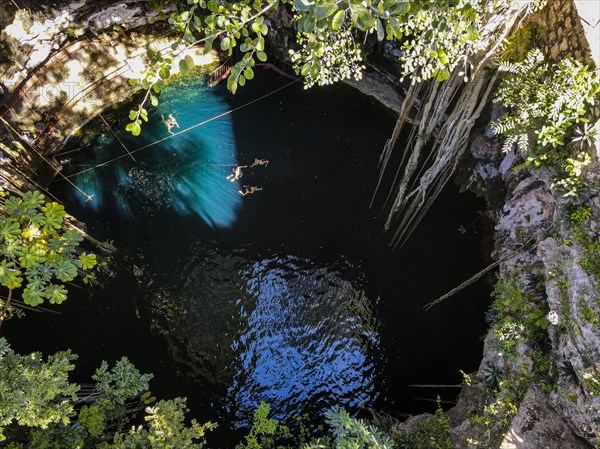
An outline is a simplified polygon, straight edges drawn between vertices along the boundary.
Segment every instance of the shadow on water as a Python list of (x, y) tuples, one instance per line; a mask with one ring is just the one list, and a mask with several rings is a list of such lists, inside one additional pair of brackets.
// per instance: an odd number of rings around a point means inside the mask
[[(80, 195), (76, 197), (82, 206), (91, 208), (98, 214), (106, 213), (107, 208), (117, 208), (121, 219), (132, 221), (141, 214), (151, 216), (165, 208), (173, 209), (179, 215), (198, 215), (209, 227), (230, 228), (235, 222), (241, 203), (239, 182), (224, 185), (223, 180), (237, 162), (237, 152), (230, 116), (226, 116), (156, 145), (154, 143), (169, 136), (162, 121), (174, 115), (180, 127), (173, 127), (174, 133), (200, 122), (221, 114), (230, 108), (223, 92), (207, 95), (205, 89), (193, 89), (179, 79), (171, 89), (181, 95), (169, 95), (150, 116), (140, 139), (121, 134), (120, 139), (132, 154), (117, 161), (79, 175), (74, 178), (75, 183), (95, 198), (89, 203)], [(114, 137), (103, 136), (101, 144), (81, 169), (89, 168), (126, 153)], [(140, 151), (135, 150), (145, 145), (152, 145)]]
[[(62, 183), (53, 190), (97, 238), (112, 238), (122, 250), (117, 256), (118, 275), (90, 300), (86, 291), (73, 291), (60, 317), (34, 316), (6, 326), (15, 349), (53, 351), (70, 347), (81, 356), (79, 376), (83, 380), (102, 359), (113, 360), (125, 354), (144, 371), (154, 371), (153, 392), (164, 397), (188, 396), (193, 414), (201, 420), (217, 419), (222, 430), (247, 424), (252, 409), (262, 400), (272, 403), (277, 416), (284, 418), (303, 412), (318, 412), (337, 403), (356, 410), (361, 406), (372, 406), (390, 411), (411, 412), (432, 411), (434, 406), (418, 397), (454, 399), (457, 390), (417, 392), (407, 386), (413, 383), (450, 384), (460, 382), (460, 371), (476, 370), (482, 349), (483, 319), (490, 287), (482, 281), (427, 313), (421, 308), (485, 266), (480, 215), (483, 203), (449, 185), (403, 251), (391, 252), (377, 212), (368, 208), (376, 180), (378, 155), (395, 122), (394, 114), (345, 85), (304, 91), (298, 83), (241, 110), (133, 154), (135, 162), (128, 157), (76, 177), (79, 185), (95, 195), (88, 204)], [(126, 146), (132, 150), (168, 136), (160, 115), (175, 114), (181, 130), (262, 96), (288, 82), (268, 73), (261, 73), (233, 99), (221, 88), (208, 89), (195, 80), (180, 80), (164, 92), (160, 105), (139, 139), (117, 130)], [(74, 172), (125, 153), (122, 147), (109, 134), (93, 152), (69, 169)], [(270, 160), (268, 167), (248, 167), (237, 183), (225, 179), (234, 164), (250, 165), (257, 158)], [(236, 192), (247, 185), (263, 189), (244, 198)], [(128, 108), (121, 112), (124, 121)]]

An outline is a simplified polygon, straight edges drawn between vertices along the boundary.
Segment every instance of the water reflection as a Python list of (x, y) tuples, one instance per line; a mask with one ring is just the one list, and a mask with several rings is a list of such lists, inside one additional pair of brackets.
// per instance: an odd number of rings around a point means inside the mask
[(186, 365), (197, 382), (226, 397), (224, 414), (238, 424), (243, 424), (262, 399), (271, 404), (279, 417), (284, 418), (307, 411), (307, 407), (318, 411), (336, 404), (352, 407), (372, 402), (377, 394), (375, 387), (376, 364), (369, 354), (376, 354), (379, 343), (378, 324), (372, 314), (371, 303), (364, 293), (344, 277), (344, 271), (352, 267), (342, 259), (336, 263), (320, 266), (308, 260), (287, 255), (255, 254), (249, 249), (230, 251), (215, 245), (196, 245), (187, 267), (179, 273), (178, 283), (157, 293), (154, 300), (155, 324), (167, 335), (175, 358)]
[[(77, 176), (74, 181), (88, 193), (95, 196), (90, 203), (79, 195), (77, 199), (98, 213), (105, 206), (116, 205), (121, 216), (132, 220), (132, 210), (151, 212), (167, 207), (175, 210), (181, 215), (199, 215), (210, 227), (229, 228), (235, 223), (238, 210), (242, 203), (238, 191), (241, 187), (239, 182), (230, 183), (224, 179), (237, 163), (237, 150), (230, 116), (225, 116), (207, 124), (143, 150), (134, 153), (135, 161), (127, 157)], [(195, 79), (184, 81), (177, 81), (165, 89), (159, 106), (145, 125), (142, 136), (135, 138), (115, 127), (120, 138), (131, 151), (168, 136), (165, 126), (161, 120), (161, 115), (175, 114), (181, 130), (227, 111), (229, 106), (222, 93), (214, 89), (210, 91)], [(124, 153), (124, 149), (112, 135), (105, 135), (94, 150), (88, 167), (107, 161)]]

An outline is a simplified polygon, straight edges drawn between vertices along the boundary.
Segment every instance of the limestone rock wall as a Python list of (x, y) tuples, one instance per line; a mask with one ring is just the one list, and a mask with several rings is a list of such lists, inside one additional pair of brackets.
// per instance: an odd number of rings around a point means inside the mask
[[(541, 43), (542, 51), (549, 57), (555, 61), (559, 61), (565, 58), (573, 58), (581, 61), (587, 64), (593, 64), (592, 52), (582, 24), (582, 18), (573, 0), (548, 0), (547, 7), (542, 10), (539, 14), (535, 16), (534, 21), (539, 27), (542, 32)], [(595, 3), (597, 8), (600, 9), (600, 3), (594, 0), (592, 0), (588, 3)]]

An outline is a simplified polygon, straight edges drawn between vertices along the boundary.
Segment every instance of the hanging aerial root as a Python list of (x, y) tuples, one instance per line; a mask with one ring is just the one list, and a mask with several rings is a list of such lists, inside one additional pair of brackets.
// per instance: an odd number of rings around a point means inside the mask
[[(457, 67), (449, 79), (441, 83), (429, 81), (419, 88), (411, 86), (405, 100), (407, 106), (421, 103), (416, 115), (417, 126), (413, 127), (410, 137), (404, 148), (401, 164), (397, 167), (384, 204), (387, 215), (384, 227), (388, 230), (395, 227), (390, 246), (398, 247), (403, 245), (456, 170), (468, 146), (470, 132), (488, 101), (496, 82), (496, 75), (491, 76), (487, 68), (493, 68), (503, 40), (532, 12), (529, 2), (513, 2), (502, 8), (488, 8), (492, 12), (487, 19), (485, 30), (484, 46), (481, 52), (473, 57), (470, 65), (473, 69), (468, 82), (464, 84), (461, 69)], [(393, 150), (402, 130), (408, 112), (404, 109), (397, 122), (391, 137), (387, 142), (381, 156), (379, 178), (371, 204), (380, 190)], [(414, 97), (423, 94), (421, 98)]]

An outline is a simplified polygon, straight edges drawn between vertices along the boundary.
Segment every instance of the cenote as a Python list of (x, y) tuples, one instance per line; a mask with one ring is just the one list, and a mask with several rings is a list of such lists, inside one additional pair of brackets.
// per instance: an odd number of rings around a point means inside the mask
[[(258, 99), (252, 104), (108, 164), (75, 176), (72, 180), (95, 198), (89, 202), (64, 182), (53, 183), (52, 191), (98, 240), (112, 239), (119, 249), (112, 260), (116, 275), (92, 290), (72, 288), (69, 300), (60, 307), (60, 314), (31, 314), (28, 320), (5, 323), (14, 350), (51, 352), (69, 347), (80, 356), (75, 380), (85, 382), (101, 360), (113, 361), (125, 354), (141, 371), (154, 373), (152, 392), (163, 397), (187, 396), (192, 417), (220, 422), (222, 438), (232, 429), (246, 426), (254, 408), (262, 401), (270, 403), (275, 416), (285, 419), (304, 411), (317, 416), (336, 403), (355, 412), (370, 407), (393, 413), (433, 411), (436, 394), (449, 401), (455, 400), (458, 389), (418, 389), (411, 384), (458, 384), (461, 371), (476, 371), (480, 358), (490, 286), (485, 279), (425, 313), (422, 307), (482, 269), (486, 264), (481, 215), (483, 202), (449, 184), (403, 249), (391, 251), (378, 210), (368, 208), (375, 187), (379, 154), (394, 125), (395, 116), (375, 101), (344, 85), (305, 91), (300, 84), (265, 71), (233, 98), (223, 87), (207, 88), (198, 77), (175, 81), (163, 94), (140, 138), (129, 137), (122, 127), (129, 107), (114, 112), (121, 123), (114, 128), (130, 151), (169, 136), (160, 115), (175, 114), (180, 127), (176, 132)], [(125, 153), (122, 147), (108, 131), (93, 150), (74, 160), (64, 173), (76, 173)], [(256, 158), (269, 160), (269, 166), (248, 167), (238, 182), (225, 179), (235, 164), (250, 165)], [(237, 192), (245, 186), (257, 186), (263, 189), (244, 197)]]

